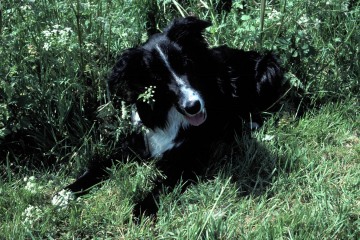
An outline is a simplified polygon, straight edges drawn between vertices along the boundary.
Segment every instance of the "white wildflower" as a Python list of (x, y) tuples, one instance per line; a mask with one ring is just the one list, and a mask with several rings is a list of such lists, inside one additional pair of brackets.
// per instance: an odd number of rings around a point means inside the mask
[(29, 205), (24, 211), (22, 214), (23, 220), (23, 224), (26, 225), (32, 225), (41, 218), (42, 212), (43, 211), (39, 208), (35, 206)]
[(307, 25), (309, 21), (309, 19), (305, 14), (303, 15), (298, 19), (297, 23), (300, 25)]
[(24, 182), (26, 182), (25, 189), (26, 190), (33, 194), (37, 193), (38, 191), (42, 189), (43, 188), (36, 183), (36, 179), (35, 176), (30, 176), (29, 178), (27, 177), (23, 178)]
[(49, 38), (47, 37), (51, 37), (52, 33), (50, 31), (46, 30), (42, 31), (42, 33), (45, 37)]
[(266, 134), (262, 139), (262, 141), (270, 141), (274, 139), (276, 137), (274, 135), (270, 135)]
[(121, 117), (123, 120), (128, 119), (129, 113), (126, 103), (123, 101), (121, 103)]
[(20, 6), (20, 9), (23, 11), (30, 10), (31, 8), (31, 6), (29, 5), (23, 5), (25, 6)]
[(314, 22), (314, 25), (317, 30), (320, 26), (321, 22), (317, 17)]
[(52, 199), (52, 205), (63, 208), (67, 206), (70, 201), (74, 199), (74, 196), (71, 191), (70, 191), (63, 189), (55, 195)]
[(51, 44), (46, 42), (45, 42), (43, 46), (43, 49), (47, 51), (50, 49)]
[(65, 26), (64, 31), (68, 33), (73, 32), (71, 28), (70, 27), (66, 27)]
[(273, 20), (279, 20), (281, 15), (281, 12), (278, 11), (274, 9), (268, 14), (268, 19)]

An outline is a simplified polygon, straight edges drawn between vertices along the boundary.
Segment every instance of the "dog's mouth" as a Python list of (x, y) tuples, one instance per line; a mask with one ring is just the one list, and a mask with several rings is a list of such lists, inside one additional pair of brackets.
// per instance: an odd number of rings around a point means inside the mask
[(206, 111), (204, 109), (198, 113), (192, 115), (185, 112), (184, 115), (186, 119), (189, 123), (189, 124), (194, 126), (198, 126), (204, 123), (207, 117)]

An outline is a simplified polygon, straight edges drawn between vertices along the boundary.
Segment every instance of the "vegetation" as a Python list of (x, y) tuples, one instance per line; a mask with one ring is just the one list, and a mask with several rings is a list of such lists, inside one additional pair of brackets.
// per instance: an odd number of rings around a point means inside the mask
[[(294, 0), (263, 1), (246, 1), (234, 0), (230, 11), (222, 10), (217, 0), (181, 1), (169, 0), (75, 1), (29, 0), (19, 1), (10, 0), (0, 2), (0, 239), (84, 239), (88, 238), (125, 239), (360, 239), (360, 204), (359, 75), (360, 3), (355, 0), (302, 1)], [(97, 151), (115, 151), (111, 146), (104, 146), (102, 128), (122, 132), (128, 124), (124, 121), (105, 127), (101, 119), (115, 114), (108, 106), (105, 80), (119, 52), (142, 43), (155, 28), (162, 29), (172, 18), (191, 14), (210, 20), (214, 24), (205, 33), (211, 46), (227, 44), (233, 47), (263, 51), (272, 50), (278, 53), (287, 72), (286, 76), (290, 87), (283, 99), (280, 112), (270, 117), (264, 127), (248, 136), (239, 136), (238, 143), (234, 150), (237, 154), (229, 156), (220, 164), (215, 164), (208, 170), (214, 172), (215, 177), (191, 187), (182, 195), (178, 189), (162, 196), (157, 220), (145, 217), (135, 224), (131, 213), (134, 201), (151, 188), (151, 179), (157, 173), (151, 162), (142, 164), (130, 162), (112, 168), (112, 180), (85, 196), (69, 203), (67, 207), (56, 207), (51, 204), (51, 197), (64, 186), (74, 180), (89, 158)]]

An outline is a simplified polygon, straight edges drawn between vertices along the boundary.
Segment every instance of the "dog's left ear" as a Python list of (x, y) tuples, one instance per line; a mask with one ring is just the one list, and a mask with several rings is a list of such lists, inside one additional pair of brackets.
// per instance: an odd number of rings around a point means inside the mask
[(276, 56), (269, 52), (257, 59), (255, 67), (255, 77), (257, 84), (257, 91), (259, 99), (258, 104), (260, 109), (264, 110), (275, 104), (279, 99), (281, 97), (283, 84), (284, 84), (284, 75), (283, 70)]
[(207, 21), (201, 20), (195, 17), (188, 17), (176, 19), (166, 28), (164, 30), (169, 39), (182, 45), (190, 44), (194, 44), (198, 45), (199, 43), (207, 46), (206, 42), (203, 36), (203, 32), (207, 27), (211, 26), (211, 23)]

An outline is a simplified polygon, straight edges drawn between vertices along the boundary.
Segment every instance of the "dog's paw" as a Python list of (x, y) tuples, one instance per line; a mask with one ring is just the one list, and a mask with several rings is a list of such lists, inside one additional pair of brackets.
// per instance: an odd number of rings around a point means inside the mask
[(64, 189), (54, 195), (51, 201), (52, 205), (57, 207), (64, 208), (68, 205), (70, 201), (74, 200), (75, 198), (74, 194), (71, 191)]

